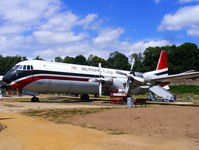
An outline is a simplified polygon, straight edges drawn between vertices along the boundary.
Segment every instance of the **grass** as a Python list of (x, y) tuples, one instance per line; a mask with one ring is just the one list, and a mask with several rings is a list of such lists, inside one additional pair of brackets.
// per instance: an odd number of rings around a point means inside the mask
[[(22, 114), (34, 117), (38, 117), (46, 119), (50, 121), (52, 121), (56, 123), (64, 123), (71, 124), (70, 119), (78, 115), (86, 115), (88, 114), (100, 112), (106, 110), (115, 109), (119, 109), (119, 107), (104, 107), (100, 108), (88, 108), (70, 109), (63, 109), (45, 110), (30, 110), (23, 112), (22, 113)], [(117, 135), (126, 134), (125, 132), (120, 131), (116, 129), (112, 129), (110, 128), (106, 130), (103, 130), (92, 125), (93, 124), (89, 124), (85, 123), (87, 124), (80, 124), (78, 125), (85, 128), (96, 129), (94, 130), (104, 131), (109, 134), (113, 135)]]
[(179, 94), (186, 94), (195, 95), (199, 95), (199, 86), (195, 85), (172, 85), (170, 86), (170, 90), (172, 93)]
[(38, 117), (45, 118), (45, 119), (58, 123), (63, 123), (67, 122), (67, 118), (68, 119), (75, 116), (84, 115), (88, 114), (95, 113), (110, 109), (114, 109), (111, 107), (105, 107), (101, 108), (87, 108), (71, 109), (58, 109), (42, 110), (29, 110), (22, 113), (29, 116)]
[(22, 106), (12, 104), (5, 104), (2, 106), (11, 107), (24, 107)]
[(120, 131), (116, 129), (108, 129), (107, 133), (109, 134), (116, 135), (127, 134), (124, 132)]

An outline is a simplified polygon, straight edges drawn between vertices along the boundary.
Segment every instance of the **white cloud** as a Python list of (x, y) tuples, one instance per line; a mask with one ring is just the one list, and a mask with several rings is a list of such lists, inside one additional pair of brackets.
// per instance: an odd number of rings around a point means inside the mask
[(181, 8), (175, 13), (173, 14), (166, 14), (162, 20), (161, 23), (157, 29), (158, 29), (158, 31), (168, 30), (172, 31), (173, 30), (185, 30), (189, 36), (198, 36), (199, 22), (199, 5), (194, 5), (196, 6), (189, 6)]
[(182, 3), (186, 3), (195, 2), (199, 2), (199, 0), (180, 0), (177, 2)]
[(93, 39), (93, 42), (97, 44), (102, 44), (117, 40), (119, 37), (124, 31), (125, 30), (121, 28), (118, 28), (114, 29), (106, 29), (102, 30), (98, 36), (97, 37)]
[(120, 39), (121, 35), (123, 34), (125, 29), (120, 27), (111, 27), (102, 25), (102, 20), (104, 19), (99, 18), (97, 14), (93, 13), (81, 16), (73, 13), (72, 11), (65, 8), (61, 5), (61, 0), (12, 0), (12, 2), (5, 0), (0, 0), (0, 50), (1, 54), (15, 55), (16, 54), (32, 58), (38, 55), (43, 58), (48, 60), (52, 59), (56, 56), (75, 56), (81, 54), (87, 56), (91, 54), (97, 55), (106, 59), (111, 51), (119, 51), (127, 55), (134, 52), (142, 52), (149, 46), (159, 46), (170, 45), (171, 42), (164, 40), (139, 41), (137, 42), (129, 42)]
[(35, 1), (29, 0), (12, 0), (12, 2), (7, 0), (1, 0), (0, 3), (0, 14), (4, 20), (9, 21), (21, 23), (33, 21), (38, 20), (36, 19), (41, 18), (41, 15), (51, 15), (52, 11), (50, 14), (49, 8), (52, 8), (52, 5), (55, 9), (58, 4), (59, 6), (59, 1), (55, 0), (39, 0)]
[(145, 49), (149, 47), (153, 47), (160, 46), (158, 47), (164, 46), (173, 45), (173, 43), (167, 40), (150, 40), (148, 41), (140, 41), (132, 43), (126, 42), (121, 42), (116, 44), (115, 47), (116, 48), (118, 48), (118, 50), (123, 50), (122, 52), (126, 54), (127, 55), (129, 55), (133, 53), (138, 53), (142, 52), (140, 53), (144, 52)]
[[(24, 49), (28, 50), (27, 49), (26, 45), (32, 41), (31, 37), (27, 36), (23, 36), (9, 35), (11, 36), (0, 35), (0, 53), (6, 55), (21, 55), (23, 52), (17, 49)], [(27, 54), (30, 52), (26, 51), (26, 55)], [(28, 46), (28, 49), (30, 49), (30, 46)], [(25, 56), (24, 54), (23, 56)], [(27, 44), (24, 44), (25, 43)]]
[(174, 14), (166, 14), (162, 20), (160, 26), (158, 28), (159, 31), (166, 30), (180, 30), (184, 28), (190, 28), (195, 25), (199, 25), (199, 5), (195, 5), (197, 6), (189, 6), (181, 8)]
[(199, 37), (199, 25), (198, 27), (194, 27), (194, 28), (187, 31), (187, 34), (191, 36), (195, 36)]
[(155, 0), (153, 1), (157, 4), (160, 3), (161, 0)]
[(21, 27), (16, 25), (10, 25), (6, 26), (7, 25), (0, 27), (0, 34), (15, 34), (23, 32), (25, 27)]
[(37, 31), (33, 33), (33, 34), (40, 43), (46, 43), (51, 44), (56, 43), (56, 44), (60, 43), (64, 43), (77, 41), (82, 40), (85, 36), (86, 38), (86, 34), (82, 33), (76, 34), (76, 35), (72, 32), (59, 32), (43, 31)]
[(97, 14), (88, 14), (86, 17), (79, 21), (79, 24), (84, 25), (82, 26), (88, 27), (88, 25), (94, 22), (97, 18), (98, 17)]
[(38, 55), (43, 58), (47, 59), (51, 59), (55, 57), (55, 56), (59, 56), (63, 57), (68, 56), (76, 56), (80, 54), (83, 54), (84, 56), (88, 56), (91, 54), (97, 55), (104, 58), (108, 58), (110, 51), (119, 51), (122, 53), (126, 54), (127, 56), (131, 54), (131, 53), (140, 52), (144, 52), (144, 51), (147, 47), (162, 46), (172, 45), (173, 44), (169, 41), (165, 40), (152, 40), (150, 41), (140, 41), (133, 43), (125, 42), (121, 42), (117, 41), (112, 43), (113, 44), (104, 45), (102, 46), (98, 44), (93, 44), (89, 42), (77, 42), (74, 44), (67, 44), (61, 47), (57, 47), (48, 49), (44, 49), (36, 51), (34, 54), (36, 56)]
[(41, 27), (42, 30), (53, 30), (62, 31), (71, 30), (71, 28), (78, 24), (78, 17), (72, 13), (70, 12), (66, 12), (63, 14), (57, 14), (51, 17), (47, 22), (47, 23), (42, 24)]
[(63, 46), (55, 47), (44, 49), (38, 50), (34, 52), (35, 57), (36, 56), (38, 55), (42, 57), (43, 58), (50, 59), (51, 57), (51, 59), (55, 57), (55, 56), (59, 56), (63, 57), (68, 56), (75, 56), (79, 54), (82, 54), (87, 55), (85, 54), (89, 52), (93, 49), (92, 48), (87, 42), (76, 42), (75, 44), (73, 43), (68, 43)]

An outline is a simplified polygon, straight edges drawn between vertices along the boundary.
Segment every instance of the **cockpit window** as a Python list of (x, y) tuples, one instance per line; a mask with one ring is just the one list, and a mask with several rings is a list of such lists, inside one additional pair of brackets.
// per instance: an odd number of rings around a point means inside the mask
[(15, 66), (11, 69), (15, 69), (15, 70), (19, 68), (20, 66), (21, 65), (17, 65)]
[(21, 69), (23, 68), (21, 64), (18, 69), (19, 70), (23, 70)]

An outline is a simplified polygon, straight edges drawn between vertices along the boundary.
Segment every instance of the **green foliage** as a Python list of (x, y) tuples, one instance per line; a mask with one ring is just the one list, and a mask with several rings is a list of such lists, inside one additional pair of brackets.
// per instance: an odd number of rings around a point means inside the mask
[(55, 57), (54, 61), (55, 59), (55, 62), (63, 62), (63, 59), (60, 57)]
[(170, 69), (170, 73), (177, 73), (184, 72), (190, 70), (199, 70), (199, 50), (195, 44), (191, 43), (185, 43), (177, 47), (175, 48), (177, 49), (170, 50), (169, 56), (170, 60), (169, 60), (171, 71)]
[(69, 63), (74, 64), (75, 63), (75, 59), (73, 57), (67, 56), (66, 56), (63, 61), (65, 63)]
[(130, 65), (128, 61), (128, 57), (127, 57), (123, 54), (117, 51), (116, 51), (112, 53), (111, 52), (109, 58), (107, 59), (107, 63), (105, 67), (116, 69), (126, 70), (130, 70)]
[(34, 60), (45, 60), (43, 59), (42, 59), (39, 55), (35, 57)]
[(16, 56), (8, 56), (4, 57), (0, 55), (0, 74), (3, 75), (11, 68), (17, 63), (23, 60), (26, 60), (26, 57)]
[(147, 68), (145, 67), (143, 63), (144, 57), (141, 53), (133, 53), (132, 55), (131, 53), (131, 58), (134, 59), (135, 59), (135, 61), (134, 65), (133, 70), (139, 72), (146, 72)]
[(188, 94), (199, 95), (199, 86), (195, 85), (172, 85), (171, 87), (170, 85), (170, 90), (172, 93), (179, 94)]
[(96, 66), (97, 67), (99, 63), (102, 63), (104, 66), (106, 62), (103, 58), (101, 58), (95, 55), (90, 55), (87, 60), (88, 65), (91, 66)]
[(87, 65), (87, 61), (85, 57), (83, 55), (79, 55), (75, 57), (75, 64), (86, 65)]
[(78, 64), (83, 65), (87, 65), (87, 61), (85, 57), (83, 55), (79, 55), (77, 56), (74, 58), (75, 57), (66, 56), (63, 61), (65, 63)]
[(155, 70), (158, 62), (159, 57), (161, 50), (166, 50), (168, 54), (169, 75), (170, 74), (174, 74), (184, 72), (190, 70), (199, 70), (199, 50), (195, 44), (191, 43), (185, 43), (177, 47), (174, 45), (170, 46), (158, 47), (151, 47), (147, 48), (144, 52), (144, 56), (143, 65), (147, 68), (146, 71), (150, 71)]

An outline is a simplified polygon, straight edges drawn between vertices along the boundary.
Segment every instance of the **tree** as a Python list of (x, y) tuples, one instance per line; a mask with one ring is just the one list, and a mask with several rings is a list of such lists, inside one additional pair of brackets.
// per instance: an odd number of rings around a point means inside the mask
[(74, 60), (75, 62), (75, 64), (86, 65), (87, 65), (87, 61), (85, 57), (83, 55), (80, 55), (76, 56)]
[(68, 63), (75, 64), (75, 59), (73, 57), (67, 56), (66, 56), (63, 61), (64, 63)]
[(45, 60), (43, 59), (38, 55), (39, 56), (37, 56), (32, 60)]
[(134, 59), (135, 59), (133, 70), (133, 71), (140, 72), (145, 72), (147, 70), (143, 63), (144, 57), (142, 53), (133, 53), (132, 55), (131, 53), (131, 58)]
[(156, 69), (160, 55), (161, 51), (163, 50), (167, 51), (168, 55), (169, 69), (171, 65), (171, 63), (170, 63), (172, 58), (171, 56), (172, 50), (173, 52), (176, 48), (176, 46), (174, 45), (171, 46), (157, 47), (152, 47), (146, 48), (146, 49), (143, 54), (144, 54), (144, 56), (143, 65), (144, 65), (146, 70), (144, 71), (151, 71)]
[(95, 55), (90, 55), (87, 60), (87, 64), (90, 66), (96, 66), (97, 67), (99, 63), (102, 63), (104, 66), (106, 61), (102, 58), (99, 57)]
[(128, 57), (127, 57), (123, 54), (118, 52), (117, 50), (116, 52), (110, 53), (110, 55), (107, 61), (106, 67), (111, 68), (125, 70), (130, 70), (130, 65), (128, 61)]
[(63, 62), (63, 59), (60, 57), (55, 57), (54, 61), (55, 59), (55, 62)]
[(16, 64), (21, 61), (26, 60), (27, 60), (26, 57), (16, 56), (8, 56), (4, 57), (0, 55), (0, 74), (3, 75), (9, 70)]
[(170, 64), (171, 69), (170, 73), (179, 73), (184, 72), (190, 70), (199, 70), (199, 49), (198, 49), (196, 44), (190, 43), (185, 43), (181, 45), (170, 51), (169, 56), (171, 59), (169, 60), (171, 65)]

